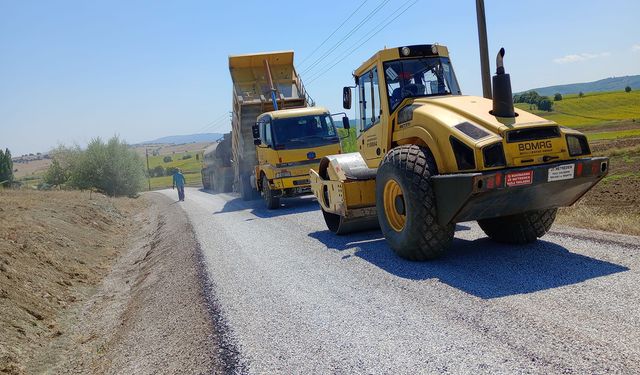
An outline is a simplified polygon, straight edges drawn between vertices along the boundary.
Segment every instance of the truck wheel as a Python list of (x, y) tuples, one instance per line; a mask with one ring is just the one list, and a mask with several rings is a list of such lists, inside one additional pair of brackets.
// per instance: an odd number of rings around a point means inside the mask
[(209, 190), (210, 188), (208, 177), (208, 175), (204, 174), (202, 176), (203, 189), (205, 190)]
[(209, 178), (210, 182), (209, 183), (209, 188), (210, 188), (212, 192), (217, 193), (218, 185), (216, 182), (216, 173), (212, 173), (210, 177)]
[(240, 178), (240, 192), (242, 200), (247, 201), (249, 201), (253, 199), (253, 188), (251, 187), (250, 180), (250, 176), (248, 175), (241, 175)]
[(262, 181), (262, 194), (267, 208), (271, 210), (275, 209), (280, 207), (280, 197), (274, 195), (274, 193), (269, 187), (269, 182), (266, 176), (263, 174)]
[(427, 149), (414, 145), (405, 145), (394, 148), (388, 152), (378, 168), (376, 180), (376, 205), (380, 227), (389, 245), (395, 253), (404, 258), (419, 261), (437, 258), (443, 254), (453, 239), (455, 224), (450, 224), (443, 226), (438, 224), (436, 203), (431, 181), (431, 176), (437, 174), (437, 168), (433, 158)]
[(221, 193), (225, 192), (224, 187), (224, 182), (225, 184), (224, 177), (224, 173), (222, 173), (222, 171), (217, 172), (212, 178), (212, 182), (213, 190), (217, 193)]
[(222, 189), (221, 191), (225, 193), (231, 192), (233, 189), (233, 176), (231, 171), (227, 172), (222, 174)]
[(555, 220), (557, 209), (549, 209), (547, 210), (540, 210), (527, 212), (520, 214), (488, 219), (478, 220), (479, 225), (488, 237), (497, 242), (513, 244), (523, 244), (533, 242), (547, 233)]

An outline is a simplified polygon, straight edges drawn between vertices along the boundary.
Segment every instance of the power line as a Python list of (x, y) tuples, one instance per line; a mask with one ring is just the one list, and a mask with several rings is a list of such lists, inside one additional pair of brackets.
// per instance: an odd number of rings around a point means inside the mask
[(339, 26), (319, 45), (311, 52), (311, 54), (301, 61), (300, 66), (305, 65), (303, 64), (310, 59), (315, 53), (319, 49), (347, 22), (355, 15), (358, 10), (360, 10), (368, 0), (364, 0)]
[[(342, 55), (335, 63), (323, 71), (317, 74), (306, 83), (309, 85), (328, 72), (354, 52), (359, 49), (367, 42), (383, 30), (399, 17), (403, 14), (414, 5), (419, 1), (417, 0), (413, 0), (414, 1), (405, 8), (398, 14), (386, 23), (380, 28), (371, 30), (370, 32), (376, 31), (371, 35), (358, 46), (358, 42), (367, 37), (367, 33), (357, 42), (349, 48), (347, 49), (347, 53)], [(407, 5), (411, 0), (409, 0), (402, 5)], [(398, 9), (402, 9), (402, 6), (401, 7)]]
[(217, 130), (222, 130), (222, 127), (229, 124), (229, 120), (231, 120), (225, 116), (230, 116), (229, 112), (225, 112), (223, 117), (219, 118), (217, 121), (210, 123), (210, 125), (202, 130), (201, 131), (207, 130), (207, 131), (211, 132)]
[(227, 115), (228, 112), (226, 111), (219, 116), (216, 117), (216, 118), (200, 128), (196, 131), (193, 133), (196, 134), (200, 133), (212, 125), (223, 119), (223, 117)]
[(326, 51), (321, 57), (317, 59), (308, 67), (303, 70), (301, 74), (308, 72), (316, 66), (325, 59), (334, 51), (347, 40), (365, 24), (387, 4), (391, 0), (384, 0), (375, 8), (362, 20), (353, 28), (340, 40)]

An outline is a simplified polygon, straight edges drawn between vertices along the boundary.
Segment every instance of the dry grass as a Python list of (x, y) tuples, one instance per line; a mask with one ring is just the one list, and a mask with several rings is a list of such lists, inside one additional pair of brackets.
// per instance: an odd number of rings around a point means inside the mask
[(560, 209), (556, 221), (557, 225), (558, 224), (582, 228), (599, 230), (630, 235), (640, 236), (640, 213), (626, 212), (607, 212), (599, 208), (578, 203), (574, 206)]
[(29, 370), (29, 364), (33, 357), (57, 337), (67, 334), (63, 323), (76, 305), (89, 296), (94, 287), (108, 271), (119, 253), (129, 245), (127, 240), (140, 226), (133, 217), (147, 206), (146, 199), (110, 198), (94, 193), (89, 200), (89, 192), (14, 190), (0, 190), (0, 282), (0, 369), (0, 373), (20, 374), (33, 372)]

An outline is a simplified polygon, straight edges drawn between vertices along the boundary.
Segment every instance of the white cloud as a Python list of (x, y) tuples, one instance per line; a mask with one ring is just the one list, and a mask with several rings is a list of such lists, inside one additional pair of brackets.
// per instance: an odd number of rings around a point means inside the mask
[(587, 53), (573, 54), (567, 55), (563, 57), (557, 58), (553, 60), (556, 63), (561, 64), (579, 62), (593, 59), (598, 58), (607, 57), (612, 54), (609, 52), (596, 53), (598, 54)]
[(632, 51), (636, 52), (640, 52), (640, 44), (634, 44), (631, 48)]

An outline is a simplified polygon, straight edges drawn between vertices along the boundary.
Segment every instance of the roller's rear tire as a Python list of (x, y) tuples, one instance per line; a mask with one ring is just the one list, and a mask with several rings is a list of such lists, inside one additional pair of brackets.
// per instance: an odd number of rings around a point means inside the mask
[(376, 182), (376, 205), (380, 227), (389, 245), (398, 256), (409, 260), (422, 261), (437, 258), (444, 254), (454, 236), (454, 224), (440, 225), (437, 221), (437, 208), (431, 180), (431, 176), (437, 174), (437, 167), (431, 154), (428, 149), (413, 145), (402, 145), (389, 151), (378, 168)]
[(524, 244), (533, 242), (547, 233), (551, 227), (556, 217), (557, 209), (550, 209), (546, 210), (540, 210), (527, 212), (520, 214), (488, 219), (478, 220), (479, 225), (488, 237), (497, 242), (512, 244)]

